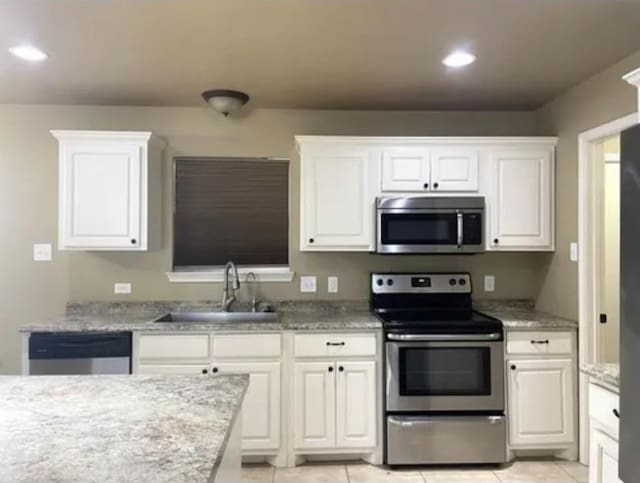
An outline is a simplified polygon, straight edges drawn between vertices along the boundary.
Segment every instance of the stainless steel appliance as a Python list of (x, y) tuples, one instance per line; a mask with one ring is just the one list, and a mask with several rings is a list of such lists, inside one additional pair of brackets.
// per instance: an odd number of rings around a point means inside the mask
[[(627, 483), (640, 481), (640, 398), (640, 380), (637, 375), (640, 364), (640, 299), (638, 295), (640, 291), (640, 224), (638, 220), (638, 211), (640, 204), (640, 124), (621, 132), (621, 220), (620, 227), (621, 249), (621, 352), (620, 419), (619, 452), (619, 468), (620, 478)], [(617, 415), (613, 407), (612, 412)]]
[(131, 332), (118, 332), (116, 333), (32, 333), (29, 338), (29, 375), (70, 375), (93, 374), (131, 374)]
[(385, 417), (386, 421), (385, 462), (392, 465), (421, 464), (501, 463), (506, 461), (506, 425), (504, 413), (504, 369), (503, 330), (501, 321), (472, 310), (470, 275), (465, 273), (417, 274), (375, 273), (371, 277), (371, 308), (383, 322), (385, 337)]
[(463, 253), (469, 254), (484, 252), (484, 217), (485, 203), (483, 197), (380, 197), (376, 201), (377, 235), (377, 252), (384, 254)]

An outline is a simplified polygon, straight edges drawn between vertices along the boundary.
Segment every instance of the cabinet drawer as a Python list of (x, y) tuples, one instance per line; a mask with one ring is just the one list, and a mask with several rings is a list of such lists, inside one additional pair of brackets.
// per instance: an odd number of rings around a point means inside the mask
[(308, 357), (361, 356), (376, 356), (376, 338), (374, 334), (299, 334), (295, 336), (295, 356), (299, 358)]
[(614, 414), (614, 410), (619, 411), (619, 396), (614, 393), (596, 385), (590, 383), (589, 388), (589, 413), (590, 417), (596, 420), (613, 436), (617, 439), (619, 430), (619, 418)]
[(213, 339), (213, 355), (216, 360), (222, 359), (253, 358), (264, 358), (268, 357), (273, 358), (280, 357), (281, 353), (281, 338), (280, 334), (236, 335), (215, 335)]
[(570, 332), (540, 331), (516, 331), (507, 333), (507, 354), (571, 354), (573, 350), (572, 340), (574, 335)]
[(142, 360), (164, 360), (195, 361), (208, 361), (210, 354), (210, 338), (208, 334), (161, 335), (141, 335), (139, 339), (139, 358)]
[(194, 375), (201, 374), (206, 375), (210, 373), (208, 365), (204, 364), (141, 364), (138, 368), (138, 374), (152, 374), (175, 375)]

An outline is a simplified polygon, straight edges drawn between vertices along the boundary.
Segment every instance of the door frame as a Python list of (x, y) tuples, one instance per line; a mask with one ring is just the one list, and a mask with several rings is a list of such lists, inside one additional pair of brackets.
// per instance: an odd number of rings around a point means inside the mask
[[(599, 305), (598, 283), (596, 279), (600, 270), (600, 256), (599, 251), (601, 219), (600, 207), (601, 195), (601, 179), (597, 171), (600, 164), (595, 161), (602, 153), (601, 144), (605, 139), (616, 135), (640, 121), (640, 115), (636, 112), (581, 133), (578, 137), (578, 223), (579, 227), (578, 240), (579, 251), (578, 262), (579, 326), (578, 358), (580, 364), (598, 362), (603, 354), (599, 336), (600, 330), (596, 315)], [(580, 461), (584, 464), (588, 464), (589, 454), (588, 388), (588, 377), (579, 371), (579, 437)]]

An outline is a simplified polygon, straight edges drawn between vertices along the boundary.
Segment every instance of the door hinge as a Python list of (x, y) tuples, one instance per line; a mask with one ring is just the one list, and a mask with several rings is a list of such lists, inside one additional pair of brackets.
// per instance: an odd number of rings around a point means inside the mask
[(607, 314), (605, 313), (601, 313), (599, 316), (599, 322), (602, 324), (606, 324), (607, 322)]

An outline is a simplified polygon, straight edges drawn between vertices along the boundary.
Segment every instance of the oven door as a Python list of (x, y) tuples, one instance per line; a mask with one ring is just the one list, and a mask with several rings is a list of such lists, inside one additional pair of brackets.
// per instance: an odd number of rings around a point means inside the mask
[[(466, 340), (436, 340), (386, 341), (386, 397), (387, 411), (502, 411), (504, 407), (504, 360), (502, 340), (469, 340), (472, 336), (466, 336)], [(411, 337), (421, 339), (428, 339), (435, 336), (423, 335), (404, 335), (388, 334), (387, 338), (394, 337)], [(488, 339), (492, 334), (477, 337)]]
[(394, 209), (377, 209), (377, 252), (387, 254), (410, 253), (475, 253), (484, 251), (482, 230), (483, 220), (483, 210), (437, 209)]

